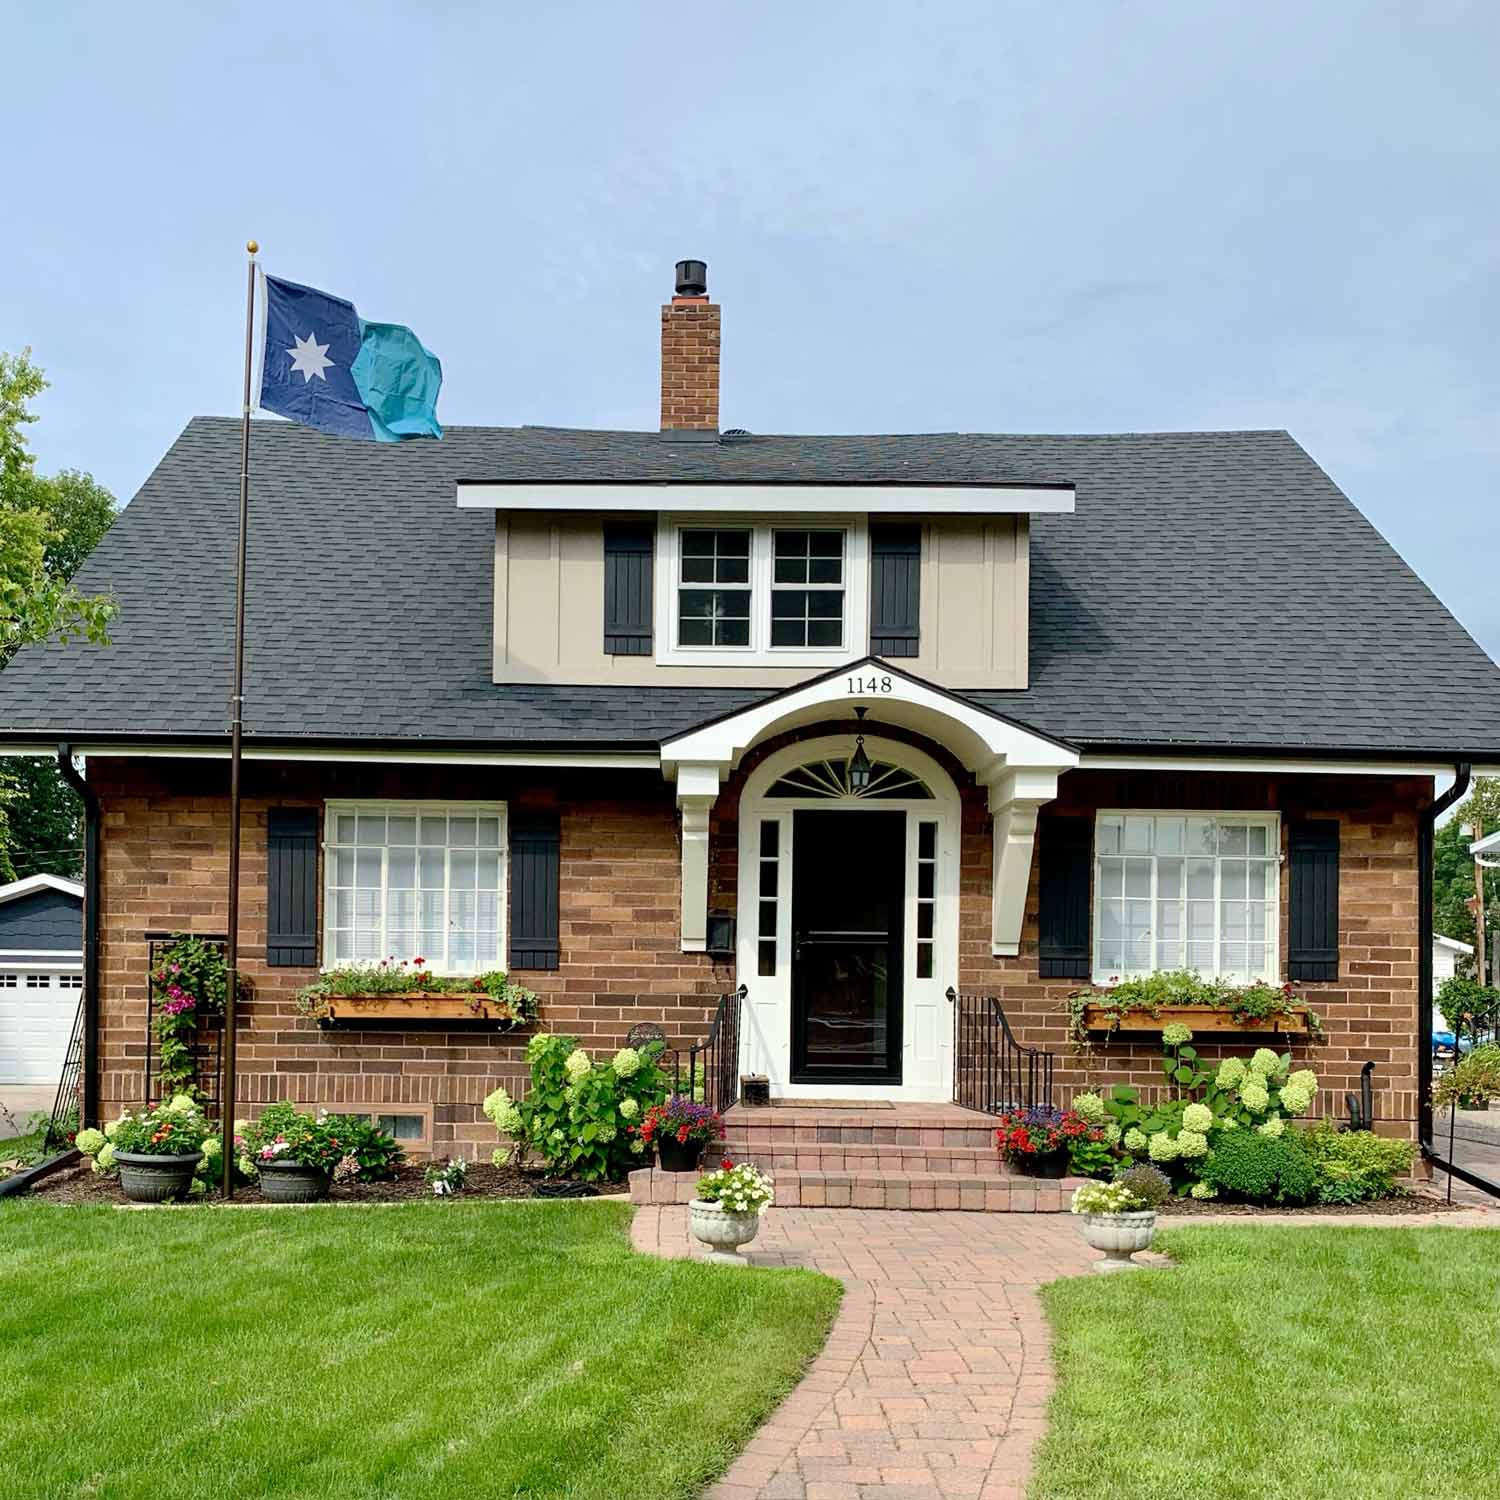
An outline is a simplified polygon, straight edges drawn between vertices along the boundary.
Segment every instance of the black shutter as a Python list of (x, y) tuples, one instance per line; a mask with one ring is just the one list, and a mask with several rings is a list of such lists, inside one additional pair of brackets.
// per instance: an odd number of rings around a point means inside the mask
[(654, 530), (648, 522), (608, 523), (604, 528), (604, 648), (607, 654), (650, 656), (652, 652), (653, 578)]
[(1290, 823), (1288, 832), (1289, 892), (1289, 918), (1288, 979), (1293, 982), (1325, 982), (1337, 980), (1339, 961), (1339, 822), (1325, 819)]
[(269, 966), (309, 967), (317, 964), (317, 905), (318, 811), (311, 808), (271, 808), (268, 812), (267, 856), (267, 934), (266, 961)]
[(1041, 978), (1089, 979), (1091, 970), (1090, 931), (1089, 919), (1091, 884), (1092, 824), (1088, 818), (1046, 818), (1039, 823), (1040, 864), (1039, 877), (1039, 974)]
[(559, 917), (560, 827), (557, 813), (517, 812), (510, 816), (510, 964), (513, 969), (557, 970), (559, 966)]
[(918, 654), (919, 638), (921, 528), (917, 525), (873, 525), (870, 530), (871, 552), (870, 653), (885, 657), (913, 657)]

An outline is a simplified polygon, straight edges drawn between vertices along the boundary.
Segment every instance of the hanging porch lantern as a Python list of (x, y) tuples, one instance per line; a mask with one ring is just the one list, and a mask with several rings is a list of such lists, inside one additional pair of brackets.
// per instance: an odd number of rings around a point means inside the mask
[[(855, 751), (848, 764), (848, 780), (851, 793), (857, 796), (867, 790), (870, 784), (873, 768), (864, 748), (864, 736), (861, 732), (857, 735)], [(865, 707), (857, 707), (855, 711), (860, 730), (862, 731), (864, 717), (867, 711)]]

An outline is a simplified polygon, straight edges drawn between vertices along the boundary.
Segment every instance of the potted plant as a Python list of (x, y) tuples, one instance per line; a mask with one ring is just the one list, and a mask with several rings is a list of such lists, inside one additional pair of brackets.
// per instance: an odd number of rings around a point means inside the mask
[(1435, 1111), (1452, 1110), (1487, 1110), (1491, 1100), (1500, 1098), (1500, 1044), (1490, 1043), (1476, 1047), (1444, 1073), (1432, 1092), (1432, 1104)]
[(693, 1236), (710, 1247), (705, 1259), (714, 1263), (739, 1266), (747, 1265), (737, 1248), (755, 1239), (761, 1216), (775, 1199), (771, 1179), (750, 1164), (735, 1164), (725, 1157), (719, 1169), (702, 1177), (696, 1186), (696, 1196), (690, 1207), (690, 1225)]
[(138, 1115), (127, 1112), (104, 1132), (106, 1140), (94, 1154), (96, 1166), (101, 1170), (118, 1167), (122, 1192), (131, 1202), (156, 1203), (187, 1197), (199, 1166), (217, 1145), (214, 1128), (192, 1096), (181, 1092), (162, 1105)]
[(1068, 1172), (1070, 1146), (1074, 1140), (1088, 1135), (1091, 1129), (1090, 1123), (1075, 1111), (1046, 1106), (1039, 1106), (1028, 1109), (1008, 1111), (1000, 1115), (995, 1137), (1002, 1158), (1024, 1175), (1042, 1178), (1063, 1178)]
[(689, 1172), (698, 1170), (704, 1148), (722, 1138), (724, 1132), (720, 1116), (706, 1105), (680, 1094), (674, 1094), (661, 1104), (650, 1107), (642, 1118), (639, 1133), (648, 1148), (654, 1143), (657, 1148), (659, 1164), (664, 1171)]
[(1070, 1210), (1081, 1217), (1086, 1242), (1103, 1253), (1103, 1259), (1095, 1264), (1095, 1271), (1108, 1272), (1137, 1267), (1132, 1255), (1149, 1247), (1154, 1236), (1157, 1208), (1171, 1192), (1170, 1180), (1157, 1169), (1145, 1165), (1133, 1167), (1112, 1182), (1088, 1182), (1076, 1189)]
[(303, 1114), (288, 1100), (269, 1105), (259, 1118), (246, 1124), (236, 1137), (242, 1160), (252, 1162), (262, 1196), (266, 1201), (300, 1203), (318, 1201), (327, 1196), (333, 1173), (348, 1152), (351, 1142), (340, 1132), (341, 1117)]

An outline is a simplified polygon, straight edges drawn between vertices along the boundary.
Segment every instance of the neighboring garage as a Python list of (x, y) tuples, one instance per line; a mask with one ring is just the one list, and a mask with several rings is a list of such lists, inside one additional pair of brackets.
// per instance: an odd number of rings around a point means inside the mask
[(0, 1105), (20, 1124), (34, 1110), (51, 1110), (82, 994), (82, 885), (51, 875), (39, 875), (0, 886)]

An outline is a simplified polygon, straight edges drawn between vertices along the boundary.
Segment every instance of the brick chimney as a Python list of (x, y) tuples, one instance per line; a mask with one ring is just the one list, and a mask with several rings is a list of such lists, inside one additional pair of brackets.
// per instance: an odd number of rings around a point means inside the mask
[(702, 261), (684, 260), (676, 264), (676, 295), (661, 310), (661, 430), (693, 430), (717, 432), (719, 421), (719, 384), (721, 309), (707, 297), (706, 266)]

